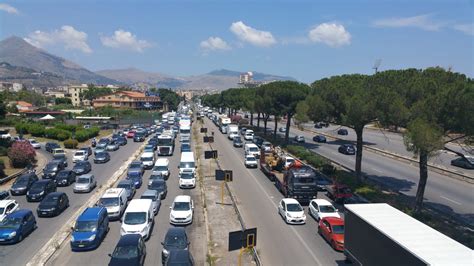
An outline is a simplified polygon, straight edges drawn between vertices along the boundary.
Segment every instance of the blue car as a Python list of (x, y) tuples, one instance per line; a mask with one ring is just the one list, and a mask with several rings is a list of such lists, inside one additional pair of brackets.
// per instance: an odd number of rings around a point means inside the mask
[(191, 145), (188, 143), (182, 143), (181, 146), (181, 152), (191, 152)]
[(137, 189), (141, 187), (142, 183), (142, 174), (141, 172), (131, 171), (127, 173), (127, 175), (126, 179), (132, 181), (134, 185)]
[(37, 228), (36, 224), (36, 220), (31, 210), (21, 209), (9, 214), (4, 219), (0, 224), (0, 244), (11, 244), (21, 242), (25, 236), (29, 234)]
[(73, 229), (72, 236), (70, 242), (71, 248), (73, 251), (90, 250), (94, 249), (98, 247), (105, 237), (109, 229), (109, 219), (107, 213), (106, 207), (94, 207), (92, 208), (87, 208), (77, 219), (75, 225)]

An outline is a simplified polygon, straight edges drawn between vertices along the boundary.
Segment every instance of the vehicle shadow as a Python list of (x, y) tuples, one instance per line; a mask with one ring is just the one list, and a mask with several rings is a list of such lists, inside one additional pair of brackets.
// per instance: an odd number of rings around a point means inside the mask
[(409, 191), (417, 185), (416, 183), (405, 179), (393, 177), (394, 176), (378, 175), (368, 174), (364, 172), (363, 174), (369, 179), (386, 187), (390, 188), (390, 190), (400, 192), (404, 192)]

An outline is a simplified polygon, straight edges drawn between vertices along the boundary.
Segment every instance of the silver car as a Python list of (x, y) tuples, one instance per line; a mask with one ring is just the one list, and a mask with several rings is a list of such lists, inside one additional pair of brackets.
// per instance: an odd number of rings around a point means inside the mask
[(160, 208), (161, 204), (161, 200), (158, 191), (154, 190), (146, 190), (142, 195), (140, 198), (143, 199), (151, 199), (152, 201), (153, 210), (155, 215), (157, 214)]
[(73, 192), (77, 193), (81, 193), (82, 192), (87, 193), (93, 190), (97, 185), (94, 175), (90, 174), (86, 174), (77, 177), (73, 188)]

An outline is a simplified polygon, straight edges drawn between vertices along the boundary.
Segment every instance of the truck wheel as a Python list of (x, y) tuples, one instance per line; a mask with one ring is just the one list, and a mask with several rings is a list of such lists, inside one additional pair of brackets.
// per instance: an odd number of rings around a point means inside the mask
[(335, 250), (337, 250), (337, 248), (334, 240), (332, 240), (331, 243), (332, 248)]

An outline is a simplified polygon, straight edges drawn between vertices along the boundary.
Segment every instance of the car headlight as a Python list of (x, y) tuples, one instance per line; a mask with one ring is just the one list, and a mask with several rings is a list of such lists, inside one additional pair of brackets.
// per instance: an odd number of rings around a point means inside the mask
[(169, 255), (169, 251), (167, 249), (163, 248), (162, 252), (165, 257), (167, 257)]
[(12, 238), (16, 236), (16, 231), (14, 231), (9, 234), (9, 238)]
[(145, 233), (146, 231), (146, 227), (144, 227), (141, 231), (141, 233)]
[(192, 214), (191, 213), (187, 215), (186, 218), (188, 219), (192, 217)]
[(42, 191), (38, 194), (41, 195), (45, 194), (44, 193), (44, 191)]
[(96, 237), (95, 233), (94, 235), (93, 235), (86, 240), (90, 241), (93, 241)]
[(69, 241), (74, 242), (75, 242), (75, 239), (73, 235), (71, 236), (71, 240)]
[(292, 218), (292, 215), (291, 214), (287, 212), (286, 215), (287, 217)]

